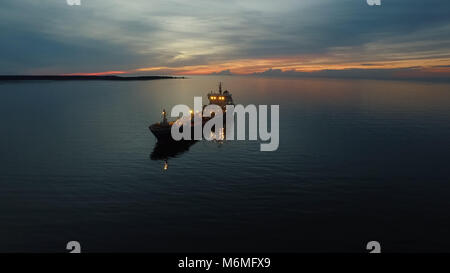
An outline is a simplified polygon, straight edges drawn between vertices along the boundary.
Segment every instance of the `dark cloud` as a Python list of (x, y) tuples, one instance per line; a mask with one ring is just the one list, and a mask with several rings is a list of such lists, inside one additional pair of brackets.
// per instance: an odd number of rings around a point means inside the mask
[(233, 75), (231, 71), (228, 69), (226, 70), (225, 70), (218, 72), (212, 72), (211, 75)]
[(363, 79), (397, 80), (422, 80), (426, 81), (430, 80), (435, 81), (442, 81), (449, 82), (450, 80), (449, 74), (443, 75), (436, 75), (424, 72), (421, 67), (410, 67), (408, 68), (386, 69), (353, 69), (331, 70), (325, 70), (310, 72), (301, 72), (292, 70), (284, 71), (277, 69), (269, 69), (263, 72), (255, 73), (251, 74), (254, 76), (273, 77), (295, 77), (318, 78), (340, 78)]

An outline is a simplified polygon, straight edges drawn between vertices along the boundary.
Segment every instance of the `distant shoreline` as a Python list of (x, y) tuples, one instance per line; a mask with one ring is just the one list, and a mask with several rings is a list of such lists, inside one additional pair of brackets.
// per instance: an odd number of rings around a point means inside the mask
[(107, 76), (98, 76), (76, 75), (0, 75), (0, 81), (69, 81), (73, 80), (80, 81), (92, 80), (115, 81), (143, 81), (165, 79), (183, 79), (186, 77), (164, 76), (134, 76), (124, 77), (111, 75)]

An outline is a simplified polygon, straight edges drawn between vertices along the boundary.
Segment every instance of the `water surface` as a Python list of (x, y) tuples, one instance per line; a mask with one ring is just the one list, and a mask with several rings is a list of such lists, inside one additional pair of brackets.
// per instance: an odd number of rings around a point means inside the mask
[[(372, 240), (381, 241), (383, 251), (448, 251), (450, 244), (450, 163), (450, 85), (417, 82), (319, 79), (302, 79), (204, 76), (180, 80), (161, 80), (141, 82), (29, 82), (0, 84), (0, 251), (36, 252), (40, 251), (65, 252), (65, 244), (71, 240), (80, 241), (84, 252), (112, 251), (264, 251), (268, 252), (287, 251), (300, 252), (365, 251), (365, 244)], [(175, 152), (168, 160), (168, 169), (164, 170), (164, 155), (154, 154), (156, 140), (146, 127), (159, 120), (161, 111), (179, 103), (193, 105), (193, 95), (204, 96), (220, 81), (230, 90), (237, 104), (280, 104), (280, 146), (276, 152), (259, 152), (260, 143), (253, 141), (213, 142), (201, 141)]]

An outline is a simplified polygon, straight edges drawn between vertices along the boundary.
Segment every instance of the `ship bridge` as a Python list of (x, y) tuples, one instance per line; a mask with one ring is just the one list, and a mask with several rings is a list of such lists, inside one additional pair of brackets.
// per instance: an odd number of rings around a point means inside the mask
[(220, 81), (219, 85), (219, 89), (218, 92), (215, 92), (211, 91), (211, 92), (207, 94), (209, 101), (210, 104), (213, 104), (221, 106), (223, 108), (225, 108), (227, 104), (228, 105), (234, 105), (231, 93), (227, 90), (226, 89), (223, 93), (222, 90), (222, 84)]

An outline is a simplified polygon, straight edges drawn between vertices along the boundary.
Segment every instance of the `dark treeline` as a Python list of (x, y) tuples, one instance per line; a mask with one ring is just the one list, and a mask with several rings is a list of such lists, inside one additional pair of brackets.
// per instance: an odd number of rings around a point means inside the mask
[(98, 76), (76, 75), (0, 75), (0, 81), (34, 81), (38, 80), (57, 81), (80, 80), (96, 80), (119, 81), (144, 81), (148, 80), (169, 79), (179, 79), (185, 77), (163, 76), (134, 76), (124, 77), (112, 75), (104, 76)]

